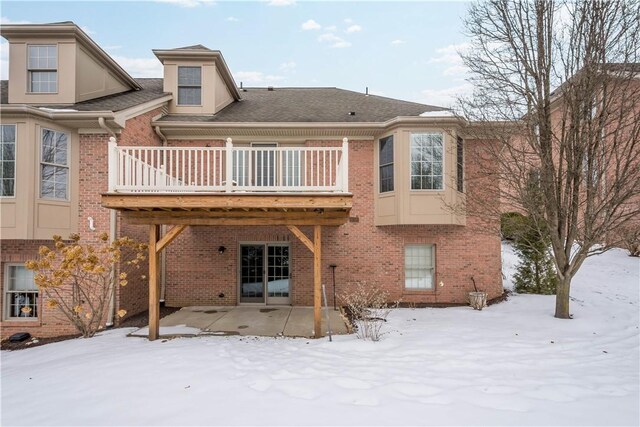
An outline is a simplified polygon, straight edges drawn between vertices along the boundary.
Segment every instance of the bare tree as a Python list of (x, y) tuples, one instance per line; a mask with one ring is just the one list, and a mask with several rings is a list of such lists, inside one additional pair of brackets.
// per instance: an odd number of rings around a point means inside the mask
[[(462, 55), (474, 87), (473, 95), (460, 100), (460, 111), (474, 124), (467, 133), (473, 134), (475, 128), (490, 133), (497, 140), (488, 154), (499, 167), (493, 177), (501, 184), (486, 190), (499, 192), (502, 211), (511, 210), (526, 213), (540, 230), (549, 235), (558, 279), (555, 317), (569, 318), (570, 282), (587, 257), (608, 250), (615, 242), (615, 232), (633, 222), (640, 227), (640, 65), (638, 59), (640, 48), (640, 6), (637, 0), (559, 2), (538, 0), (531, 2), (493, 0), (472, 4), (465, 22), (466, 29), (471, 39), (471, 48)], [(485, 213), (499, 208), (481, 200), (469, 200), (465, 207), (470, 215)]]

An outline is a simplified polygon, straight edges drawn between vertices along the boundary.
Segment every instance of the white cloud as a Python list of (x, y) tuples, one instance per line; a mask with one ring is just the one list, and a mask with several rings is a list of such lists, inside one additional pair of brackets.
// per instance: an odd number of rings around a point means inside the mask
[(16, 25), (27, 24), (31, 24), (32, 22), (24, 20), (20, 20), (16, 21), (12, 20), (9, 18), (3, 16), (1, 17), (0, 18), (0, 24), (5, 25)]
[(362, 31), (362, 27), (359, 25), (351, 25), (346, 29), (346, 33), (353, 33)]
[(293, 72), (295, 69), (297, 65), (296, 62), (292, 61), (287, 62), (283, 63), (282, 63), (279, 68), (283, 71), (286, 72)]
[(304, 30), (317, 30), (322, 28), (322, 26), (312, 19), (309, 19), (300, 26)]
[(161, 63), (155, 58), (132, 58), (114, 55), (112, 58), (130, 74), (134, 77), (163, 77), (163, 68)]
[(436, 56), (429, 58), (428, 63), (443, 64), (445, 68), (442, 74), (445, 76), (450, 76), (457, 77), (461, 79), (464, 78), (468, 70), (459, 54), (466, 52), (470, 47), (470, 43), (462, 43), (460, 44), (453, 44), (440, 48), (436, 49)]
[(333, 48), (345, 48), (351, 46), (351, 43), (339, 37), (332, 33), (325, 33), (318, 37), (318, 42), (325, 42), (329, 44)]
[(226, 18), (226, 21), (231, 22), (238, 22), (239, 20), (238, 18), (231, 16), (230, 16)]
[(85, 32), (85, 33), (89, 35), (93, 35), (96, 33), (88, 28), (90, 27), (84, 26), (80, 26), (81, 30)]
[(473, 86), (469, 83), (464, 83), (459, 85), (442, 89), (428, 89), (421, 91), (421, 97), (419, 101), (426, 104), (444, 107), (453, 107), (458, 96), (471, 94), (473, 90)]
[(188, 8), (192, 8), (200, 6), (205, 5), (211, 6), (216, 4), (214, 0), (154, 0), (157, 2), (162, 3), (173, 4), (182, 7)]
[(260, 85), (273, 84), (284, 80), (284, 76), (272, 75), (266, 75), (262, 72), (258, 71), (240, 71), (233, 74), (234, 78), (237, 82), (241, 82), (245, 85)]
[(398, 45), (404, 44), (407, 42), (404, 40), (400, 39), (396, 39), (391, 41), (391, 45), (397, 46)]
[(295, 5), (296, 4), (296, 0), (271, 0), (268, 2), (268, 6), (273, 6), (278, 7)]

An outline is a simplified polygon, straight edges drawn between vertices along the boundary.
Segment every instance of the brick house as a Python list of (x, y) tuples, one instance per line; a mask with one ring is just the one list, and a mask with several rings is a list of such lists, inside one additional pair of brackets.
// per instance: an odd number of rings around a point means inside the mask
[[(392, 300), (429, 305), (464, 304), (472, 287), (471, 276), (492, 299), (502, 294), (500, 243), (497, 221), (471, 217), (450, 207), (476, 196), (490, 183), (478, 171), (492, 167), (481, 158), (489, 141), (465, 138), (463, 123), (442, 108), (332, 88), (244, 88), (236, 85), (221, 53), (199, 45), (153, 51), (164, 67), (164, 79), (134, 79), (72, 22), (54, 24), (2, 26), (1, 35), (9, 41), (10, 78), (1, 85), (2, 177), (1, 211), (2, 337), (24, 330), (40, 337), (74, 332), (66, 320), (44, 304), (23, 261), (36, 257), (39, 245), (51, 244), (51, 236), (79, 233), (84, 241), (95, 241), (103, 231), (113, 237), (126, 235), (150, 243), (148, 270), (117, 291), (107, 324), (112, 324), (114, 311), (125, 307), (129, 316), (150, 309), (150, 339), (157, 337), (159, 303), (177, 307), (195, 305), (313, 305), (319, 323), (321, 283), (330, 284), (330, 266), (334, 266), (338, 295), (359, 281), (387, 289)], [(19, 309), (25, 305), (33, 309), (26, 315)]]

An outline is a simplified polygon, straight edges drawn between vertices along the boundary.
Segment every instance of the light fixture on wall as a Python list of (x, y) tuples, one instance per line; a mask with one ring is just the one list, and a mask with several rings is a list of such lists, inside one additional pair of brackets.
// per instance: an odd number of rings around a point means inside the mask
[(226, 247), (224, 246), (220, 246), (218, 249), (218, 250), (220, 254), (224, 254), (225, 250), (226, 252)]

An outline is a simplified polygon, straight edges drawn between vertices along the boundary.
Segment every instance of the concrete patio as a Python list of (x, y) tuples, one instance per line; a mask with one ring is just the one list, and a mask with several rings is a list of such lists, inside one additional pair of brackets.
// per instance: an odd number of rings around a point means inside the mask
[[(313, 307), (270, 306), (248, 307), (249, 306), (225, 307), (194, 306), (182, 308), (178, 311), (160, 319), (160, 337), (215, 335), (269, 336), (270, 337), (310, 337), (314, 336), (313, 325)], [(331, 329), (333, 334), (347, 334), (349, 329), (339, 311), (328, 309)], [(148, 327), (135, 331), (130, 335), (148, 337)], [(328, 331), (325, 313), (323, 311), (322, 322), (322, 328), (325, 335)]]

